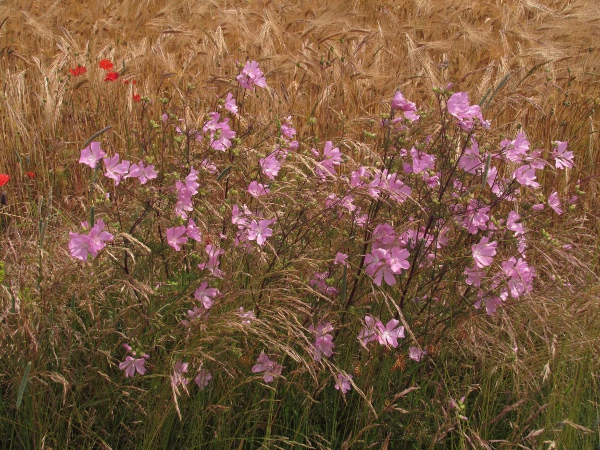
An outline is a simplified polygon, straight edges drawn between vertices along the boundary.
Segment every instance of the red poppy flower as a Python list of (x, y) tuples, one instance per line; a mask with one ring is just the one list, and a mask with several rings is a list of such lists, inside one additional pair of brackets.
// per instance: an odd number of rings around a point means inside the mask
[(134, 79), (129, 80), (128, 78), (128, 80), (124, 80), (123, 83), (128, 84), (131, 82), (134, 85), (138, 84), (136, 83), (138, 82)]
[(139, 94), (133, 94), (133, 101), (136, 102), (140, 102), (141, 100), (141, 95)]
[(0, 186), (2, 186), (6, 184), (10, 179), (10, 176), (6, 174), (0, 174)]
[(26, 173), (27, 177), (31, 179), (34, 179), (36, 176), (35, 172), (31, 171), (27, 172)]
[(114, 66), (109, 60), (105, 59), (104, 59), (99, 62), (99, 67), (103, 69), (103, 70), (110, 71)]
[(73, 69), (69, 69), (70, 73), (74, 76), (78, 76), (83, 74), (87, 72), (87, 70), (85, 67), (78, 65), (77, 67)]
[(119, 76), (118, 72), (108, 72), (105, 77), (104, 81), (115, 81), (117, 80)]

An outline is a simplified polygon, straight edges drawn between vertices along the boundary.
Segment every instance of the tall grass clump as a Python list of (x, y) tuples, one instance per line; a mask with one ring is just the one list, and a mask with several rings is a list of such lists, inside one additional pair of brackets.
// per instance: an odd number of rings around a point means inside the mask
[[(551, 32), (530, 24), (581, 24), (598, 12), (585, 2), (553, 6), (520, 2), (510, 10), (498, 4), (456, 10), (431, 5), (333, 6), (232, 7), (223, 3), (147, 5), (124, 2), (113, 11), (80, 10), (83, 22), (94, 20), (93, 30), (80, 42), (66, 22), (57, 33), (61, 6), (53, 3), (44, 13), (5, 6), (5, 116), (1, 123), (6, 151), (0, 158), (3, 204), (0, 209), (2, 310), (1, 435), (2, 448), (436, 448), (592, 448), (598, 445), (598, 404), (596, 378), (598, 255), (596, 137), (597, 50), (569, 43), (537, 48), (532, 43)], [(25, 38), (38, 52), (28, 58), (11, 36)], [(401, 76), (393, 70), (400, 54), (405, 65)], [(499, 29), (504, 53), (491, 43)], [(408, 20), (402, 35), (393, 30), (404, 17)], [(529, 19), (511, 34), (504, 28)]]

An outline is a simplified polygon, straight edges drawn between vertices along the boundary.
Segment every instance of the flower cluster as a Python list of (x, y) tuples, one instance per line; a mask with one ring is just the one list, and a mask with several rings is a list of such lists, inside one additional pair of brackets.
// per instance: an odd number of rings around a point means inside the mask
[(89, 166), (93, 169), (97, 168), (98, 161), (103, 160), (105, 171), (104, 175), (114, 181), (115, 185), (119, 185), (122, 179), (127, 178), (138, 178), (141, 184), (146, 184), (149, 180), (157, 178), (158, 174), (153, 164), (146, 166), (143, 160), (133, 165), (129, 160), (121, 160), (118, 152), (112, 157), (105, 156), (106, 154), (101, 148), (99, 142), (92, 142), (90, 145), (81, 151), (79, 162)]
[(329, 333), (333, 331), (333, 327), (330, 322), (324, 323), (319, 323), (316, 328), (312, 325), (308, 328), (315, 336), (315, 342), (313, 346), (313, 359), (318, 362), (321, 361), (322, 356), (331, 357), (333, 353), (333, 348), (336, 346), (333, 342), (333, 336)]
[(280, 376), (282, 371), (283, 367), (277, 363), (269, 359), (267, 354), (262, 351), (257, 359), (257, 363), (251, 369), (253, 373), (263, 373), (263, 380), (267, 383), (271, 383), (276, 376)]
[(126, 377), (133, 377), (137, 371), (140, 375), (144, 375), (146, 372), (145, 362), (150, 356), (147, 354), (142, 354), (140, 358), (136, 358), (137, 354), (128, 344), (123, 344), (123, 347), (132, 354), (126, 357), (125, 361), (119, 364), (119, 369), (124, 371)]
[(369, 315), (365, 315), (365, 325), (358, 335), (358, 340), (365, 348), (370, 341), (378, 341), (380, 345), (396, 347), (398, 346), (398, 339), (405, 337), (404, 326), (399, 326), (399, 321), (395, 319), (391, 319), (385, 326), (380, 320)]
[[(95, 258), (102, 249), (106, 246), (106, 242), (112, 241), (115, 237), (105, 230), (104, 232), (105, 224), (103, 220), (100, 218), (87, 234), (82, 234), (70, 232), (70, 237), (69, 248), (72, 257), (79, 259), (86, 262), (89, 254), (90, 255)], [(87, 227), (86, 222), (82, 226)]]

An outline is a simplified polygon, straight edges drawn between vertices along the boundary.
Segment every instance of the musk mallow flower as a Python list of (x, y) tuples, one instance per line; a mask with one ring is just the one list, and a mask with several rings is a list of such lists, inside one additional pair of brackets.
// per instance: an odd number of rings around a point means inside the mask
[(312, 325), (308, 328), (315, 336), (315, 342), (313, 345), (313, 357), (316, 362), (320, 361), (322, 356), (331, 357), (333, 353), (333, 348), (336, 346), (333, 342), (333, 336), (329, 333), (333, 331), (333, 327), (330, 322), (324, 324), (320, 322), (316, 328)]
[(556, 149), (553, 153), (553, 155), (555, 158), (555, 165), (557, 169), (573, 168), (573, 152), (566, 151), (568, 143), (560, 141), (555, 141)]
[(123, 178), (138, 178), (141, 185), (146, 184), (147, 181), (157, 178), (158, 174), (153, 164), (144, 167), (144, 161), (140, 161), (140, 162), (136, 164), (132, 164), (129, 169), (129, 173)]
[(366, 348), (367, 344), (370, 342), (378, 339), (378, 329), (380, 324), (382, 325), (381, 321), (367, 314), (364, 319), (365, 321), (365, 325), (359, 333), (358, 338), (361, 345)]
[(247, 189), (247, 190), (253, 197), (257, 198), (270, 192), (269, 188), (264, 186), (263, 184), (259, 183), (256, 181), (252, 181), (249, 185)]
[(200, 390), (204, 390), (212, 379), (212, 374), (208, 371), (204, 369), (200, 369), (194, 379), (194, 381), (198, 386)]
[[(317, 166), (315, 170), (318, 175), (324, 178), (328, 175), (336, 176), (335, 166), (339, 166), (342, 161), (342, 154), (338, 147), (333, 147), (332, 141), (326, 141), (323, 152), (323, 159), (317, 163)], [(319, 155), (316, 149), (312, 149), (313, 154)]]
[(105, 168), (105, 176), (114, 180), (115, 185), (118, 185), (123, 177), (128, 173), (130, 166), (130, 162), (126, 160), (120, 161), (120, 157), (117, 152), (113, 157), (104, 157), (103, 160)]
[(132, 354), (132, 356), (127, 355), (126, 360), (119, 364), (119, 369), (124, 371), (126, 377), (133, 377), (136, 372), (142, 375), (146, 372), (145, 362), (150, 356), (147, 354), (142, 354), (142, 358), (136, 358), (137, 355), (128, 344), (123, 344), (123, 346), (126, 350)]
[(96, 257), (99, 251), (103, 249), (108, 241), (113, 241), (114, 236), (108, 232), (104, 231), (105, 225), (103, 220), (99, 219), (89, 232), (87, 235), (70, 232), (69, 234), (71, 239), (68, 246), (72, 257), (79, 259), (86, 262), (89, 253), (92, 257)]
[(202, 235), (194, 220), (190, 218), (187, 225), (185, 234), (190, 238), (198, 242), (202, 242)]
[(183, 375), (188, 371), (188, 367), (189, 363), (180, 361), (177, 361), (174, 366), (173, 371), (171, 375), (171, 384), (174, 389), (178, 386), (181, 385), (185, 387), (190, 381)]
[(226, 97), (224, 104), (225, 109), (232, 113), (233, 114), (237, 114), (238, 112), (238, 107), (236, 101), (236, 100), (231, 93), (232, 92), (229, 92)]
[(215, 288), (208, 288), (208, 282), (203, 282), (196, 290), (194, 294), (194, 298), (202, 303), (205, 309), (210, 309), (214, 303), (215, 298), (220, 295), (220, 291)]
[(413, 122), (419, 119), (420, 117), (417, 113), (416, 115), (417, 109), (415, 103), (409, 101), (404, 98), (400, 91), (397, 91), (394, 96), (392, 100), (391, 105), (392, 109), (397, 110), (403, 111), (405, 118)]
[(275, 376), (281, 375), (283, 367), (274, 361), (271, 361), (268, 357), (263, 350), (257, 359), (257, 363), (251, 369), (253, 373), (259, 373), (264, 372), (263, 379), (266, 383), (271, 383)]
[(516, 140), (505, 140), (501, 141), (500, 145), (502, 152), (505, 152), (505, 158), (512, 162), (521, 163), (524, 156), (526, 156), (530, 148), (530, 143), (523, 132), (517, 133)]
[(180, 246), (186, 243), (189, 237), (185, 236), (186, 232), (186, 226), (182, 225), (182, 226), (175, 227), (167, 229), (166, 234), (168, 245), (172, 246), (176, 251), (180, 251), (181, 247)]
[(85, 164), (89, 166), (93, 169), (95, 169), (98, 162), (107, 154), (100, 148), (100, 142), (92, 142), (89, 146), (82, 150), (80, 156), (79, 163)]
[(259, 161), (263, 174), (270, 179), (274, 179), (278, 174), (278, 173), (281, 168), (281, 164), (276, 157), (275, 153), (272, 153), (265, 158), (261, 158)]
[(409, 358), (412, 359), (417, 362), (421, 361), (421, 360), (426, 353), (427, 352), (415, 346), (411, 346), (409, 349)]
[(560, 201), (558, 197), (558, 194), (555, 190), (548, 198), (548, 204), (558, 215), (562, 214), (562, 211)]
[(276, 219), (271, 219), (269, 220), (258, 220), (260, 221), (253, 220), (250, 222), (249, 227), (247, 231), (248, 235), (247, 234), (248, 240), (256, 240), (259, 246), (263, 246), (266, 241), (268, 237), (272, 236), (273, 232), (271, 228), (267, 228), (276, 222)]
[(466, 131), (471, 131), (475, 122), (474, 119), (477, 119), (485, 128), (489, 128), (490, 122), (483, 119), (479, 105), (469, 105), (468, 92), (456, 92), (448, 99), (447, 106), (448, 112), (456, 118), (460, 127)]
[(126, 377), (133, 377), (137, 371), (140, 375), (144, 375), (146, 371), (145, 365), (146, 358), (142, 357), (143, 358), (134, 358), (131, 356), (127, 356), (125, 360), (119, 364), (119, 369), (124, 371)]
[(344, 394), (351, 390), (352, 387), (351, 382), (353, 375), (340, 373), (336, 375), (334, 388), (337, 390), (341, 390), (342, 394)]
[(236, 78), (240, 85), (244, 88), (249, 89), (253, 89), (255, 85), (262, 88), (266, 88), (267, 86), (266, 79), (257, 62), (253, 60), (254, 61), (249, 62), (249, 60), (244, 67), (241, 72)]
[(255, 314), (253, 310), (247, 311), (245, 311), (243, 307), (239, 307), (238, 314), (240, 318), (243, 325), (247, 325), (251, 324), (252, 320), (255, 320), (256, 318)]
[(404, 330), (403, 326), (398, 327), (399, 321), (395, 319), (392, 319), (384, 326), (382, 322), (375, 323), (375, 327), (377, 331), (377, 339), (380, 344), (387, 346), (391, 345), (392, 347), (397, 348), (398, 344), (398, 338), (405, 338)]
[(488, 237), (483, 237), (478, 244), (472, 245), (472, 255), (476, 265), (478, 268), (482, 268), (491, 265), (493, 258), (496, 254), (497, 242), (495, 241), (490, 243)]
[(520, 218), (519, 214), (514, 211), (510, 211), (507, 220), (506, 225), (507, 229), (513, 231), (516, 236), (524, 234), (525, 230), (522, 224), (517, 222)]

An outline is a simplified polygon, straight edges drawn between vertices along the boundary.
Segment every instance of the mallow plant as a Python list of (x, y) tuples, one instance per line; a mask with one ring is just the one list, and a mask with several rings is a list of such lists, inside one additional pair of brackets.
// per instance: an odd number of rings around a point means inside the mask
[(318, 137), (297, 132), (295, 122), (307, 120), (288, 110), (257, 123), (245, 115), (245, 109), (258, 108), (269, 84), (256, 60), (241, 66), (235, 89), (223, 93), (216, 103), (178, 115), (167, 108), (152, 122), (146, 141), (174, 151), (158, 151), (136, 159), (124, 157), (95, 140), (81, 150), (79, 162), (90, 172), (89, 219), (71, 233), (68, 248), (72, 257), (100, 272), (106, 270), (122, 278), (131, 296), (138, 300), (125, 316), (119, 346), (109, 349), (118, 362), (111, 376), (123, 383), (143, 383), (144, 378), (160, 374), (178, 409), (182, 396), (194, 395), (192, 379), (198, 392), (220, 383), (235, 386), (256, 383), (311, 389), (311, 396), (325, 388), (345, 397), (369, 390), (368, 379), (352, 373), (352, 362), (368, 360), (368, 354), (381, 347), (407, 356), (412, 364), (424, 364), (448, 328), (461, 317), (491, 315), (531, 297), (541, 273), (536, 266), (536, 249), (542, 246), (569, 246), (544, 232), (544, 224), (575, 208), (577, 187), (569, 191), (544, 191), (538, 178), (571, 169), (575, 161), (566, 141), (536, 143), (529, 140), (525, 129), (514, 130), (499, 138), (492, 123), (465, 92), (452, 92), (452, 86), (435, 89), (428, 104), (418, 105), (398, 91), (383, 99), (375, 133), (364, 133), (360, 148), (358, 142), (336, 136)]

